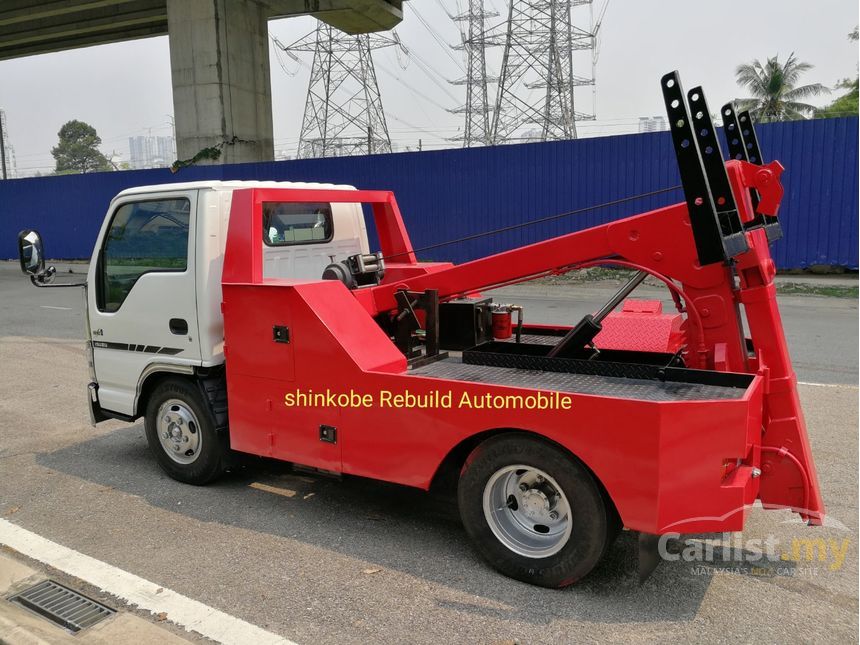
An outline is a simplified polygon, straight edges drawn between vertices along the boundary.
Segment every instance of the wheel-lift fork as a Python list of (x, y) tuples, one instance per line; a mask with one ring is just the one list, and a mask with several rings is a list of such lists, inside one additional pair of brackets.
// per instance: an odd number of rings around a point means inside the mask
[[(759, 166), (763, 165), (763, 159), (751, 115), (749, 111), (744, 111), (739, 114), (733, 102), (728, 102), (722, 109), (725, 136), (727, 141), (730, 159), (747, 162)], [(751, 189), (750, 194), (752, 209), (755, 213), (753, 219), (744, 225), (745, 230), (751, 230), (761, 227), (765, 229), (768, 241), (776, 241), (782, 237), (782, 231), (778, 219), (775, 215), (769, 215), (758, 213), (760, 198), (757, 190)]]
[[(751, 463), (760, 463), (759, 499), (766, 508), (789, 508), (814, 525), (823, 523), (824, 509), (797, 389), (797, 380), (792, 366), (779, 313), (774, 282), (775, 269), (768, 244), (782, 236), (776, 212), (783, 192), (778, 179), (783, 169), (777, 161), (765, 165), (749, 111), (739, 114), (731, 102), (721, 109), (730, 156), (729, 164), (725, 164), (701, 86), (684, 94), (676, 71), (663, 77), (662, 88), (700, 266), (723, 264), (725, 268), (724, 284), (701, 290), (685, 285), (694, 296), (693, 305), (705, 310), (704, 303), (731, 303), (733, 312), (711, 336), (723, 340), (714, 344), (713, 368), (725, 371), (763, 371), (766, 381), (761, 438), (751, 446)], [(639, 578), (645, 579), (659, 562), (656, 535), (639, 535)], [(744, 338), (740, 309), (743, 304), (751, 339)], [(741, 355), (726, 349), (739, 339)]]
[[(766, 375), (761, 446), (752, 446), (761, 465), (759, 498), (766, 508), (790, 508), (812, 524), (822, 523), (824, 511), (793, 370), (778, 307), (773, 279), (776, 272), (768, 244), (782, 235), (776, 212), (783, 192), (778, 179), (783, 169), (779, 162), (764, 164), (750, 112), (737, 113), (731, 102), (721, 109), (732, 160), (725, 164), (701, 86), (687, 93), (687, 109), (677, 72), (663, 77), (663, 90), (700, 264), (723, 263), (726, 268), (726, 284), (731, 289), (732, 319), (726, 326), (725, 342), (739, 334), (744, 354), (741, 362), (725, 351), (714, 355), (714, 368), (733, 371), (763, 371)], [(744, 338), (739, 306), (743, 305), (751, 338)]]

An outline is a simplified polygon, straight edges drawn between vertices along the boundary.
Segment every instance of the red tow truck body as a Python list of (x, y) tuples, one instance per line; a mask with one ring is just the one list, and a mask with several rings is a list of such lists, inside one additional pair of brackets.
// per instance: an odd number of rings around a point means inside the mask
[[(324, 469), (428, 489), (447, 467), (466, 469), (481, 442), (500, 434), (537, 437), (581, 462), (601, 487), (623, 526), (640, 532), (640, 545), (660, 534), (739, 531), (756, 500), (766, 509), (790, 509), (812, 524), (822, 524), (824, 508), (778, 307), (769, 242), (781, 233), (776, 217), (783, 192), (779, 162), (763, 163), (748, 112), (738, 116), (730, 103), (723, 109), (732, 160), (726, 162), (707, 151), (719, 150), (707, 110), (699, 87), (687, 95), (693, 113), (687, 112), (676, 75), (666, 75), (663, 84), (685, 196), (681, 203), (458, 265), (418, 261), (392, 192), (248, 189), (234, 193), (223, 274), (223, 298), (230, 441), (234, 449)], [(568, 342), (596, 321), (588, 316), (574, 328), (538, 324), (522, 325), (515, 342), (493, 341), (465, 348), (460, 356), (438, 351), (439, 307), (497, 287), (586, 267), (607, 264), (635, 269), (667, 285), (678, 307), (678, 314), (663, 314), (658, 304), (628, 301), (620, 313), (609, 314), (585, 352)], [(336, 280), (300, 281), (263, 278), (260, 250), (262, 207), (268, 202), (334, 202), (359, 201), (371, 207), (386, 267), (382, 278), (360, 288)], [(508, 498), (511, 509), (539, 499), (532, 483), (521, 499)], [(484, 512), (489, 522), (494, 512), (488, 505), (493, 478), (484, 491)], [(531, 581), (533, 569), (526, 564), (511, 574)], [(301, 399), (302, 393), (324, 393), (335, 398)], [(552, 585), (565, 585), (574, 577), (554, 577)], [(416, 334), (425, 347), (412, 351)], [(404, 319), (415, 323), (402, 334)]]
[[(680, 204), (460, 265), (417, 262), (393, 195), (386, 191), (248, 190), (234, 194), (223, 276), (223, 301), (231, 446), (236, 450), (427, 489), (446, 458), (475, 438), (511, 428), (537, 434), (561, 445), (582, 460), (606, 488), (626, 527), (647, 533), (740, 531), (748, 508), (759, 498), (766, 507), (790, 508), (816, 524), (821, 521), (823, 507), (776, 300), (773, 265), (764, 229), (748, 232), (749, 250), (737, 258), (737, 278), (727, 265), (700, 266), (692, 242), (687, 207)], [(688, 303), (686, 362), (708, 378), (699, 383), (664, 382), (577, 374), (563, 379), (559, 373), (467, 365), (450, 358), (413, 368), (374, 318), (396, 308), (395, 291), (435, 288), (443, 299), (581, 266), (601, 258), (630, 262), (677, 282)], [(335, 202), (341, 199), (372, 205), (383, 255), (403, 258), (388, 264), (382, 283), (353, 292), (337, 281), (298, 281), (263, 278), (259, 247), (262, 205), (267, 202)], [(409, 393), (422, 397), (451, 392), (452, 407), (380, 406), (377, 395), (373, 404), (286, 406), (285, 395), (296, 391), (341, 394)], [(727, 167), (744, 222), (754, 220), (749, 191), (754, 188), (775, 205), (781, 194), (778, 163), (763, 167), (733, 160)], [(565, 392), (572, 400), (571, 409), (508, 410), (461, 407), (457, 402), (515, 395), (526, 397), (537, 392)], [(290, 342), (273, 342), (272, 328), (288, 327)], [(320, 426), (335, 428), (337, 441), (320, 441)], [(751, 337), (745, 342), (738, 307), (744, 307)], [(524, 333), (563, 328), (525, 325)], [(627, 349), (637, 350), (636, 337)]]

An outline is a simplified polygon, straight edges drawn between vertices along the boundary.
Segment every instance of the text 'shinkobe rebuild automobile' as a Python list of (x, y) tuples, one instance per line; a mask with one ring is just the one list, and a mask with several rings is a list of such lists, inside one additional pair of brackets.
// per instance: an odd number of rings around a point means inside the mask
[[(767, 509), (791, 509), (813, 525), (823, 522), (823, 505), (777, 304), (769, 243), (780, 235), (781, 164), (763, 162), (750, 116), (727, 104), (721, 111), (730, 158), (725, 162), (701, 87), (684, 94), (676, 72), (661, 81), (686, 202), (460, 264), (418, 261), (393, 194), (333, 185), (216, 181), (143, 187), (123, 191), (113, 200), (98, 236), (85, 285), (60, 284), (45, 263), (40, 235), (29, 229), (18, 237), (22, 267), (36, 286), (85, 286), (91, 382), (87, 393), (92, 421), (143, 419), (149, 444), (161, 467), (177, 481), (204, 485), (230, 467), (238, 452), (268, 457), (332, 473), (358, 475), (420, 488), (454, 485), (463, 525), (482, 556), (503, 574), (538, 585), (562, 588), (591, 572), (622, 528), (638, 531), (642, 573), (648, 573), (660, 534), (738, 531), (756, 499)], [(634, 277), (598, 311), (570, 326), (524, 323), (522, 307), (495, 302), (481, 293), (492, 288), (596, 265), (632, 268)], [(661, 300), (628, 300), (630, 293), (648, 276), (666, 285), (678, 311), (663, 313)], [(372, 215), (380, 250), (370, 253), (363, 204)]]

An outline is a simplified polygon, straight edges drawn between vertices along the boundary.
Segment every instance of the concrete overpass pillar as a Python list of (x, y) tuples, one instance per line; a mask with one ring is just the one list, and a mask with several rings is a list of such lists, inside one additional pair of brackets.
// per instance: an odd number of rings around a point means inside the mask
[(273, 160), (272, 108), (268, 48), (267, 14), (259, 3), (250, 0), (167, 0), (168, 26), (178, 160), (190, 160), (205, 149), (220, 146), (221, 154), (217, 160), (199, 159), (197, 164), (257, 162)]

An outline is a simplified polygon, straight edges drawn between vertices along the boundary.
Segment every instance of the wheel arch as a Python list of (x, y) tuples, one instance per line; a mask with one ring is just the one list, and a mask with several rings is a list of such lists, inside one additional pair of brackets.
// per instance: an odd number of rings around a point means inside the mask
[(620, 522), (620, 514), (615, 503), (601, 479), (595, 470), (578, 455), (562, 444), (540, 433), (520, 428), (506, 427), (490, 429), (468, 436), (451, 448), (437, 468), (430, 483), (430, 490), (437, 490), (455, 487), (460, 473), (468, 458), (479, 445), (491, 438), (503, 435), (518, 435), (538, 440), (550, 446), (557, 448), (582, 465), (593, 478), (608, 508)]
[(133, 407), (133, 418), (139, 418), (145, 414), (148, 401), (153, 392), (160, 383), (167, 378), (178, 376), (194, 377), (196, 368), (190, 366), (162, 363), (150, 363), (143, 371), (138, 380)]
[(150, 396), (162, 382), (168, 379), (177, 377), (184, 378), (198, 386), (203, 400), (217, 430), (224, 437), (228, 437), (228, 422), (225, 372), (223, 364), (206, 368), (168, 364), (150, 364), (142, 374), (138, 384), (134, 405), (134, 418), (139, 418), (145, 415)]

